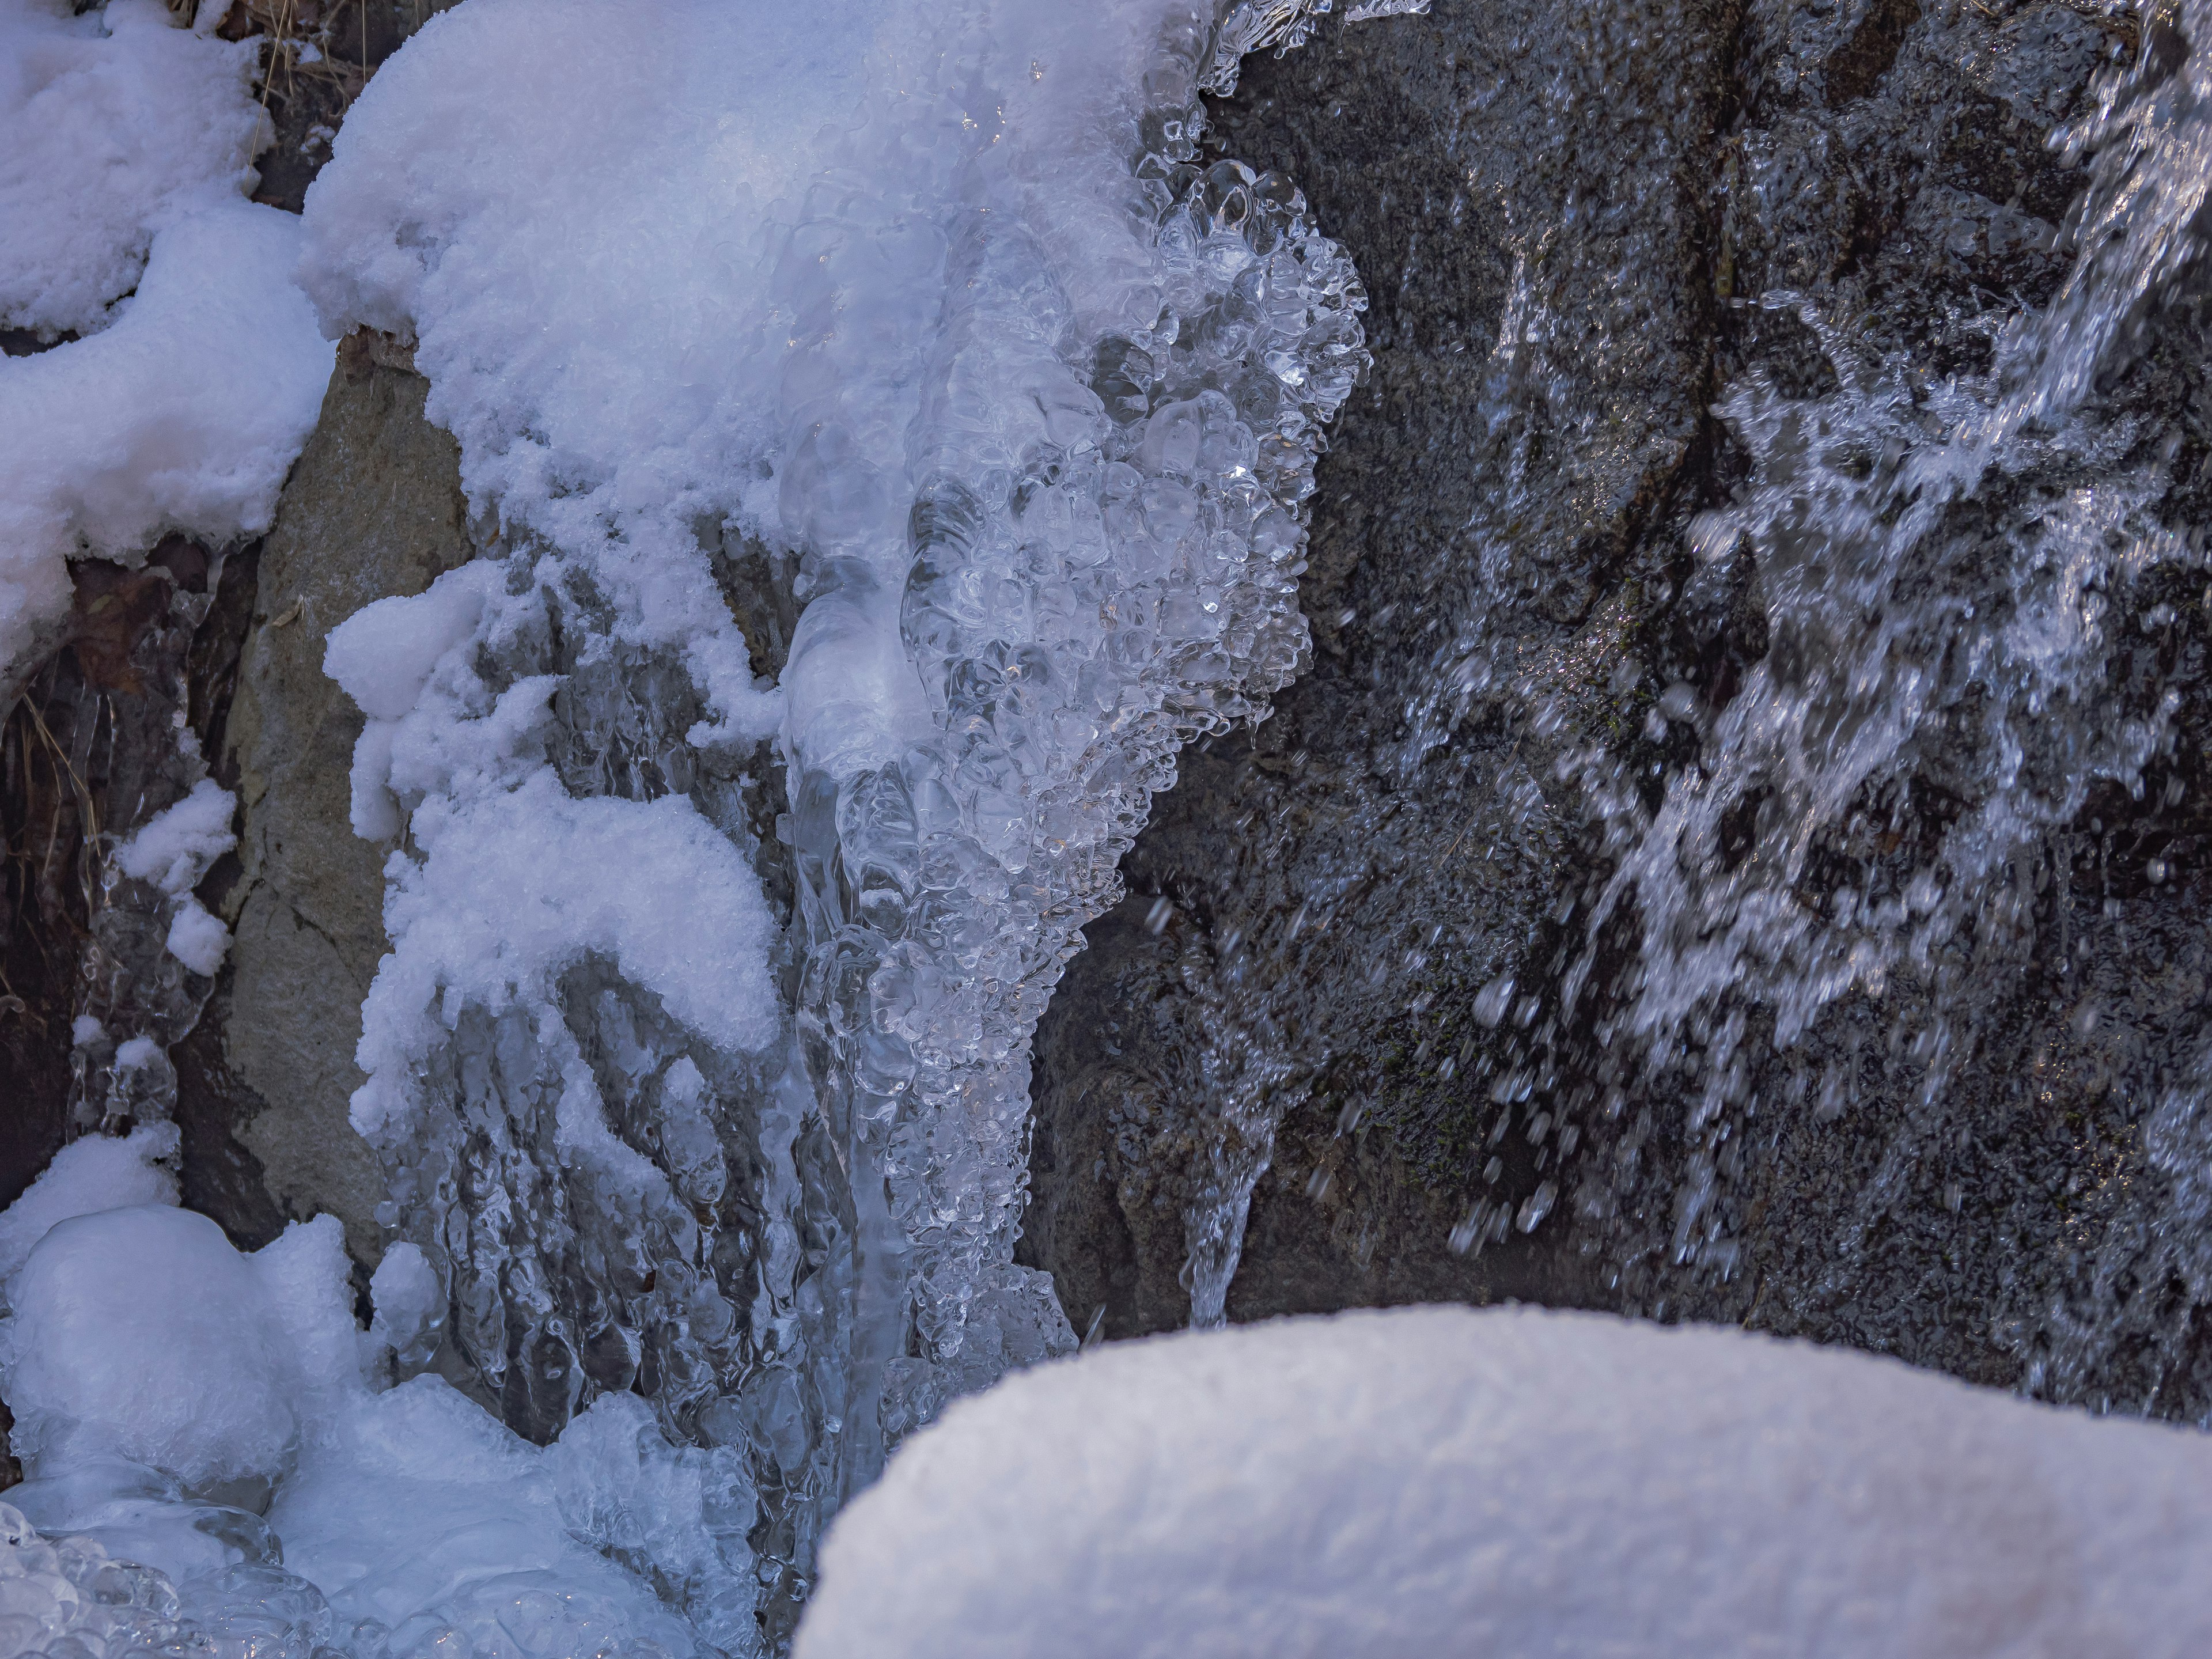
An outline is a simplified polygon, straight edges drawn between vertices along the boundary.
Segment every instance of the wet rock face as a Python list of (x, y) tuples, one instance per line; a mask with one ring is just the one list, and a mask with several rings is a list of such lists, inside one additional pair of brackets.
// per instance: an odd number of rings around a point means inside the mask
[[(28, 665), (0, 732), (0, 1204), (20, 1194), (68, 1135), (130, 1107), (132, 1082), (112, 1066), (117, 1031), (173, 1041), (191, 1027), (210, 988), (162, 951), (163, 895), (115, 869), (104, 850), (182, 798), (194, 781), (182, 734), (204, 746), (221, 732), (222, 700), (197, 694), (221, 680), (234, 647), (223, 619), (251, 583), (255, 549), (215, 550), (170, 536), (136, 569), (89, 562), (73, 569), (73, 604), (46, 658)], [(106, 1022), (114, 1030), (88, 1044), (74, 1041), (73, 1023), (82, 1014)], [(185, 1171), (189, 1182), (203, 1173), (196, 1158)]]
[[(1438, 2), (1430, 18), (1324, 30), (1304, 51), (1254, 64), (1215, 124), (1227, 149), (1296, 177), (1365, 276), (1376, 371), (1342, 418), (1321, 477), (1305, 590), (1317, 661), (1255, 733), (1192, 755), (1124, 868), (1132, 896), (1093, 929), (1038, 1034), (1030, 1256), (1054, 1273), (1073, 1323), (1118, 1336), (1182, 1322), (1249, 1193), (1229, 1316), (1402, 1300), (1524, 1297), (1753, 1325), (1881, 1350), (1980, 1380), (2184, 1418), (2212, 1412), (2203, 1151), (2204, 574), (2185, 530), (2203, 521), (2203, 279), (2130, 313), (2068, 441), (1988, 472), (1899, 551), (1875, 604), (1805, 607), (1788, 537), (1724, 534), (1785, 465), (1747, 422), (1746, 387), (1825, 441), (1809, 489), (1877, 489), (1922, 435), (1868, 442), (1875, 409), (1937, 427), (1948, 383), (1992, 405), (2005, 322), (2055, 302), (2074, 258), (2061, 226), (2088, 176), (2045, 138), (2082, 110), (2092, 74), (2138, 50), (2132, 26), (2057, 3), (1519, 7)], [(1903, 696), (1850, 699), (1849, 654), (1875, 638), (1936, 684), (1872, 763), (1796, 773), (1729, 757), (1759, 711), (1823, 710), (1853, 731)], [(2063, 681), (2033, 703), (2000, 665), (2037, 609), (2081, 491), (2136, 502), (2096, 547), (2136, 549), (2094, 574)], [(1680, 879), (1651, 856), (1670, 814), (1703, 827), (1667, 845)], [(2134, 720), (2147, 736), (2123, 764), (2099, 747)], [(1869, 518), (1873, 546), (1906, 504), (1898, 491)]]
[[(1710, 443), (1713, 300), (1704, 264), (1735, 15), (1725, 7), (1438, 7), (1432, 16), (1325, 32), (1305, 51), (1250, 64), (1237, 100), (1215, 110), (1217, 142), (1298, 180), (1363, 270), (1376, 369), (1341, 418), (1320, 477), (1304, 600), (1315, 632), (1316, 665), (1255, 733), (1191, 754), (1124, 869), (1132, 896), (1091, 934), (1040, 1031), (1031, 1250), (1054, 1270), (1079, 1329), (1102, 1304), (1109, 1335), (1180, 1322), (1188, 1302), (1177, 1274), (1214, 1212), (1251, 1191), (1252, 1224), (1227, 1302), (1237, 1317), (1380, 1301), (1516, 1296), (1582, 1303), (1602, 1297), (1585, 1263), (1520, 1239), (1473, 1257), (1449, 1247), (1495, 1154), (1533, 1191), (1553, 1152), (1518, 1138), (1497, 1148), (1465, 1073), (1486, 1027), (1438, 1032), (1433, 1011), (1465, 1010), (1504, 966), (1553, 947), (1556, 901), (1583, 874), (1551, 763), (1591, 724), (1609, 721), (1606, 679), (1637, 619), (1628, 568)], [(1442, 676), (1457, 630), (1486, 617), (1497, 660), (1485, 703), (1438, 751), (1408, 714)]]

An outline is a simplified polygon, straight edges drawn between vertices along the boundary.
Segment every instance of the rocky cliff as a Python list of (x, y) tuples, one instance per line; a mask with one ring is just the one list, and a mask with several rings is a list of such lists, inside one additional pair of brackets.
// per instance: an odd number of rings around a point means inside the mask
[[(2026, 328), (2087, 293), (2072, 239), (2093, 168), (2053, 140), (2091, 112), (2097, 73), (2171, 74), (2185, 47), (2160, 18), (2063, 4), (1625, 4), (1566, 9), (1439, 2), (1427, 19), (1322, 31), (1304, 51), (1254, 64), (1215, 117), (1215, 142), (1299, 179), (1366, 276), (1376, 365), (1322, 469), (1305, 590), (1316, 664), (1253, 734), (1192, 754), (1125, 867), (1131, 894), (1072, 967), (1040, 1034), (1030, 1252), (1054, 1273), (1075, 1326), (1123, 1335), (1181, 1323), (1212, 1262), (1232, 1319), (1395, 1300), (1519, 1297), (1733, 1322), (1888, 1352), (1978, 1380), (2185, 1418), (2212, 1411), (2199, 1179), (2206, 893), (2200, 866), (2206, 596), (2194, 538), (2208, 433), (2197, 286), (2122, 296), (2078, 405), (2020, 428), (2039, 448), (1932, 501), (1930, 455), (2024, 403)], [(2125, 495), (2132, 516), (2081, 528), (2066, 514), (2101, 490)]]

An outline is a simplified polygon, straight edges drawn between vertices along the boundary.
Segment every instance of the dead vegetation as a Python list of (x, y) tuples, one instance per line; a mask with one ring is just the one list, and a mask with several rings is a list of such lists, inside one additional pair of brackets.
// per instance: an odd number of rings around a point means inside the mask
[[(274, 142), (259, 160), (263, 181), (256, 199), (297, 212), (347, 111), (381, 64), (434, 15), (458, 0), (234, 0), (216, 32), (225, 40), (262, 42), (257, 87), (274, 132)], [(180, 17), (192, 14), (197, 0), (167, 0)]]

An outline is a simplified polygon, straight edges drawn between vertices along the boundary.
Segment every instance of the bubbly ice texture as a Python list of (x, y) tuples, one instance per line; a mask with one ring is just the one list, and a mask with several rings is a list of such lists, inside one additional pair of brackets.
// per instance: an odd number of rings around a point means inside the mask
[[(1198, 158), (1198, 77), (1217, 51), (1212, 11), (1173, 0), (783, 8), (674, 0), (647, 15), (607, 0), (474, 0), (414, 36), (357, 103), (309, 200), (303, 278), (331, 333), (364, 325), (412, 338), (434, 418), (455, 431), (487, 557), (418, 598), (376, 605), (332, 633), (327, 666), (371, 718), (353, 766), (356, 827), (410, 839), (390, 866), (391, 955), (366, 1007), (356, 1120), (386, 1158), (395, 1222), (451, 1287), (450, 1351), (533, 1436), (549, 1437), (601, 1389), (639, 1389), (676, 1436), (741, 1450), (758, 1488), (763, 1620), (772, 1641), (805, 1593), (821, 1520), (947, 1397), (1073, 1343), (1045, 1279), (1012, 1262), (1024, 1178), (1029, 1032), (1182, 741), (1255, 715), (1304, 661), (1302, 510), (1322, 429), (1364, 367), (1357, 278), (1285, 179)], [(750, 585), (758, 661), (724, 595)]]
[(2212, 1641), (2200, 1565), (2212, 1527), (2212, 1443), (2191, 1432), (2034, 1406), (1887, 1360), (1711, 1328), (1668, 1328), (1577, 1313), (1428, 1307), (1304, 1319), (1115, 1344), (1007, 1379), (910, 1441), (830, 1533), (820, 1590), (798, 1633), (796, 1659), (1254, 1656), (1629, 1653), (1674, 1659), (1717, 1653), (1784, 1652), (1806, 1659), (1961, 1659), (2068, 1652), (2183, 1656)]

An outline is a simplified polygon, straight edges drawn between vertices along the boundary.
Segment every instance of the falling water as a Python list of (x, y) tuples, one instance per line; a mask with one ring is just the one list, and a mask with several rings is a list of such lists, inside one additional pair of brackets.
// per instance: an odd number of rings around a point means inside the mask
[[(1548, 309), (1534, 243), (1519, 243), (1478, 413), (1501, 448), (1499, 473), (1453, 550), (1472, 589), (1371, 781), (1335, 777), (1311, 824), (1267, 828), (1292, 795), (1251, 776), (1260, 841), (1296, 848), (1304, 891), (1278, 882), (1264, 856), (1236, 859), (1238, 933), (1176, 947), (1210, 963), (1182, 979), (1250, 987), (1218, 1019), (1146, 1048), (1152, 1066), (1255, 1044), (1268, 1075), (1258, 1108), (1226, 1088), (1194, 1120), (1186, 1281), (1195, 1291), (1235, 1260), (1252, 1190), (1287, 1109), (1320, 1091), (1356, 1123), (1371, 1058), (1345, 1052), (1307, 981), (1348, 984), (1372, 953), (1388, 983), (1484, 986), (1446, 1018), (1422, 995), (1399, 1015), (1408, 1060), (1432, 1090), (1472, 1090), (1492, 1132), (1458, 1154), (1487, 1186), (1450, 1240), (1468, 1251), (1559, 1218), (1613, 1274), (1611, 1293), (1650, 1311), (1677, 1281), (1725, 1282), (1739, 1267), (1741, 1207), (1724, 1201), (1747, 1153), (1788, 1122), (1816, 1134), (1858, 1098), (1857, 1054), (1810, 1038), (1841, 1007), (1871, 1007), (1869, 1043), (1913, 1077), (1911, 1101), (1826, 1265), (1827, 1294), (1847, 1297), (1864, 1237), (1965, 1133), (1949, 1101), (2025, 969), (2051, 947), (2041, 899), (2100, 790), (2172, 792), (2177, 692), (2114, 667), (2135, 628), (2172, 629), (2175, 606), (2151, 601), (2203, 564), (2200, 538), (2161, 516), (2175, 477), (2157, 427), (2106, 394), (2194, 268), (2211, 160), (2212, 14), (2194, 4), (2147, 20), (2140, 52), (2103, 76), (2054, 146), (2087, 173), (2061, 240), (2075, 255), (2050, 302), (1992, 322), (1986, 369), (1937, 369), (1910, 347), (1878, 345), (1823, 293), (1775, 289), (1739, 306), (1802, 326), (1833, 378), (1812, 395), (1758, 368), (1720, 392), (1717, 409), (1746, 465), (1732, 497), (1686, 525), (1690, 605), (1743, 594), (1749, 666), (1717, 687), (1657, 680), (1607, 611), (1574, 644), (1534, 654), (1497, 617), (1527, 599), (1522, 548), (1546, 484), (1537, 443), (1603, 428), (1568, 368), (1582, 320)], [(2000, 1328), (2032, 1390), (2146, 1404), (2186, 1360), (2189, 1304), (2212, 1291), (2201, 1248), (2203, 1056), (2185, 1042), (2143, 1103), (2142, 1178), (2112, 1187), (2075, 1292)], [(1339, 938), (1316, 964), (1288, 920), (1326, 927), (1433, 832), (1388, 821), (1392, 811), (1448, 802), (1436, 768), (1494, 775), (1476, 854), (1564, 871), (1560, 906), (1522, 939), (1490, 941), (1461, 963), (1485, 926), (1439, 909), (1403, 945)], [(1502, 699), (1556, 766), (1467, 754), (1467, 731)], [(1623, 738), (1569, 735), (1578, 686), (1593, 677), (1604, 708), (1633, 710)], [(1760, 173), (1751, 139), (1729, 190), (1791, 191), (1796, 174)], [(2072, 1017), (2079, 1036), (2100, 1017), (2087, 998)], [(1516, 1157), (1541, 1173), (1499, 1182)]]

